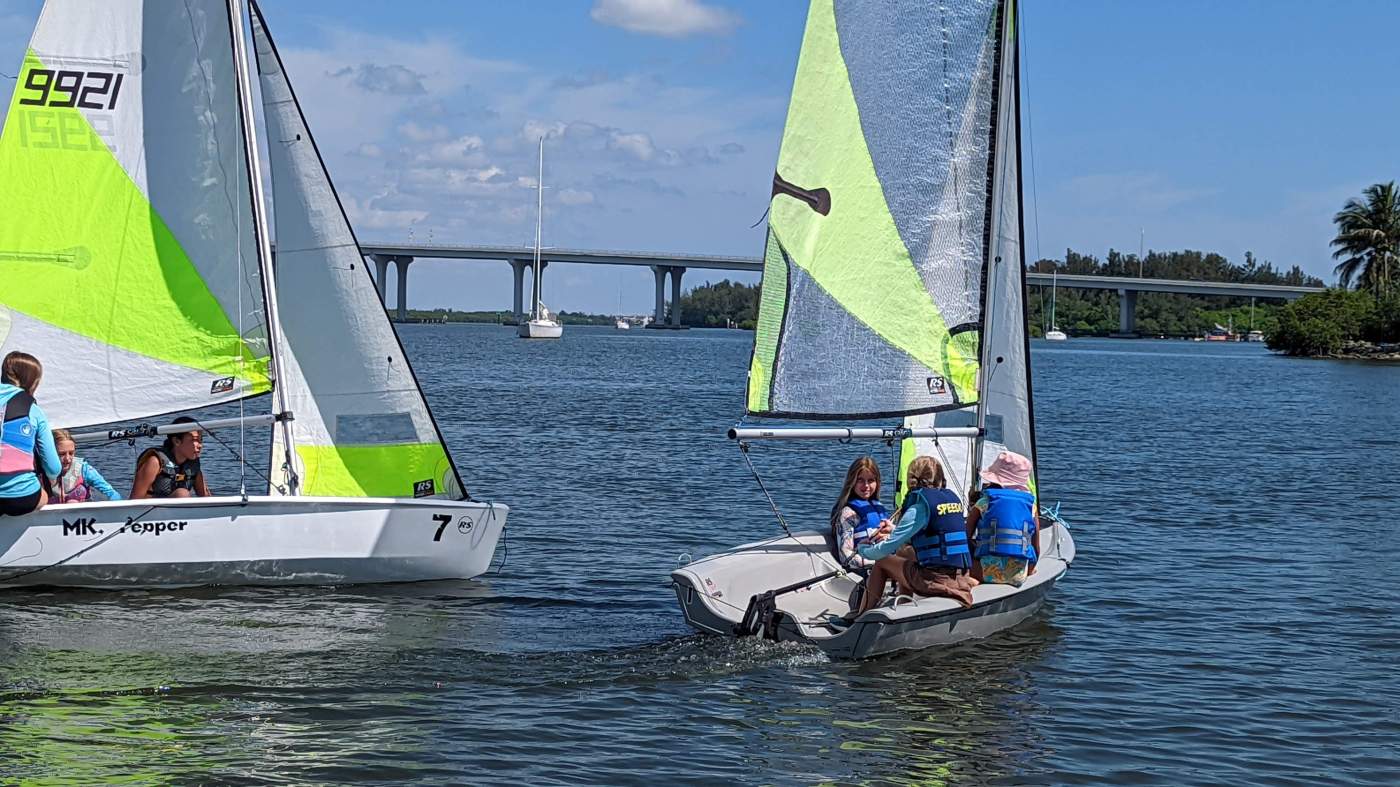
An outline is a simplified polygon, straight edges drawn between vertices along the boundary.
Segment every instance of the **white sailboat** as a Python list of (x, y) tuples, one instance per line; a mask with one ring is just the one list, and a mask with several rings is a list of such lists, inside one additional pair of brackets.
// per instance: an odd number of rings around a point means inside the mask
[[(129, 423), (270, 393), (270, 413), (160, 429), (145, 425), (78, 435), (79, 441), (132, 441), (189, 428), (272, 429), (269, 476), (242, 477), (237, 495), (51, 505), (29, 516), (0, 518), (0, 586), (48, 585), (108, 588), (221, 584), (325, 584), (471, 578), (487, 570), (509, 509), (469, 498), (383, 307), (259, 9), (237, 0), (196, 0), (156, 6), (137, 0), (48, 0), (31, 39), (0, 140), (0, 274), (0, 311), (10, 330), (0, 340), (0, 353), (24, 349), (40, 358), (46, 369), (38, 399), (54, 425), (78, 430), (100, 424)], [(265, 205), (259, 132), (266, 128), (272, 216)], [(260, 80), (262, 123), (255, 121), (253, 78)], [(234, 479), (215, 478), (210, 486), (228, 491)]]
[(530, 315), (518, 325), (518, 334), (520, 338), (537, 339), (556, 339), (562, 337), (563, 325), (541, 302), (542, 271), (541, 256), (542, 215), (543, 205), (543, 136), (539, 141), (539, 165), (537, 183), (537, 228), (534, 249), (533, 267), (532, 305)]
[(631, 323), (622, 316), (622, 290), (621, 281), (619, 281), (618, 301), (617, 316), (615, 320), (615, 328), (618, 330), (631, 330)]
[[(870, 440), (899, 446), (900, 476), (916, 455), (934, 455), (949, 476), (948, 487), (963, 497), (999, 452), (1010, 449), (1035, 461), (1021, 216), (1017, 39), (1013, 0), (959, 0), (955, 7), (912, 1), (812, 0), (770, 203), (763, 286), (748, 381), (746, 411), (751, 416), (828, 420), (902, 418), (889, 426), (796, 427), (739, 425), (729, 432), (747, 454), (755, 441), (774, 439)], [(670, 574), (685, 617), (699, 631), (728, 636), (755, 634), (815, 644), (832, 657), (859, 658), (987, 636), (1033, 615), (1075, 556), (1074, 540), (1058, 517), (1042, 508), (1037, 569), (1022, 586), (984, 584), (974, 589), (970, 609), (944, 597), (890, 597), (846, 626), (834, 619), (845, 614), (857, 579), (841, 570), (826, 520), (811, 531), (793, 531), (769, 498), (786, 535), (746, 544), (684, 565)]]
[(1056, 322), (1055, 315), (1057, 280), (1057, 270), (1052, 272), (1052, 295), (1050, 315), (1050, 322), (1051, 328), (1045, 334), (1044, 338), (1048, 341), (1066, 341), (1068, 337), (1063, 331), (1059, 330)]

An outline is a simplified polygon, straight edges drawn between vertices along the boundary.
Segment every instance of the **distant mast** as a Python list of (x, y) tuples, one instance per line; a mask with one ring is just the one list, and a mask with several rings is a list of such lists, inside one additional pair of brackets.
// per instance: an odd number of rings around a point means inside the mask
[(532, 311), (531, 318), (537, 320), (542, 318), (541, 311), (541, 295), (540, 291), (542, 283), (541, 256), (543, 193), (543, 147), (544, 137), (540, 136), (538, 147), (537, 206), (537, 221), (533, 263), (534, 275), (532, 298)]

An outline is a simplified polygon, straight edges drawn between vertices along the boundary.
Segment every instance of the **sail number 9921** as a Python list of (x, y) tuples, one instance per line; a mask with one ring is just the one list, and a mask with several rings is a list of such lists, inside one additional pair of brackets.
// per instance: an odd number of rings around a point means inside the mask
[(20, 105), (59, 107), (74, 107), (96, 110), (113, 110), (119, 96), (124, 74), (98, 71), (78, 71), (32, 68), (27, 72), (22, 90), (28, 93), (22, 93), (18, 101)]

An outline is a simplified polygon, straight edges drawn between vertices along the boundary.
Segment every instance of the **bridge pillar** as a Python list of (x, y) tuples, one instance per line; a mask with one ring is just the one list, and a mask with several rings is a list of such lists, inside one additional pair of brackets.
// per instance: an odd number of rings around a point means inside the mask
[(523, 318), (523, 308), (524, 274), (526, 267), (530, 265), (530, 261), (521, 259), (511, 259), (510, 263), (513, 271), (513, 308), (514, 318), (517, 323), (521, 322)]
[(664, 287), (666, 274), (669, 268), (665, 266), (655, 265), (651, 266), (655, 276), (655, 305), (652, 325), (659, 326), (664, 325), (665, 315), (665, 300)]
[(386, 294), (386, 282), (388, 266), (392, 258), (384, 255), (375, 254), (370, 256), (376, 267), (376, 274), (374, 278), (381, 304), (387, 307)]
[(1120, 301), (1120, 320), (1119, 333), (1123, 335), (1135, 335), (1135, 312), (1138, 292), (1136, 290), (1118, 289)]
[(671, 325), (678, 328), (681, 326), (681, 283), (682, 277), (686, 269), (683, 267), (672, 266), (670, 269), (672, 290), (671, 303)]
[(406, 293), (408, 277), (408, 268), (415, 258), (404, 256), (398, 256), (393, 259), (397, 265), (398, 273), (397, 306), (396, 317), (398, 321), (403, 322), (407, 321)]

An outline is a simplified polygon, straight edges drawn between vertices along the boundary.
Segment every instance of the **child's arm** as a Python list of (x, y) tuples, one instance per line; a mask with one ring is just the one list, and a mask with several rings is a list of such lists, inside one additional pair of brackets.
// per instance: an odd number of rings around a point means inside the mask
[(857, 516), (849, 507), (843, 507), (838, 516), (835, 533), (837, 548), (842, 564), (847, 567), (852, 566), (857, 556), (854, 544), (854, 527)]
[(913, 538), (927, 518), (922, 514), (927, 509), (921, 497), (906, 509), (889, 537), (879, 542), (862, 546), (859, 551), (860, 555), (868, 560), (876, 560), (895, 553), (898, 549)]
[(122, 500), (123, 498), (105, 479), (97, 470), (88, 463), (84, 462), (83, 467), (83, 477), (86, 484), (97, 489), (101, 493), (109, 500)]
[(61, 461), (57, 453), (53, 435), (45, 414), (39, 406), (33, 405), (30, 411), (30, 422), (34, 425), (36, 434), (35, 450), (38, 461), (39, 468), (49, 480), (57, 479), (62, 473)]

